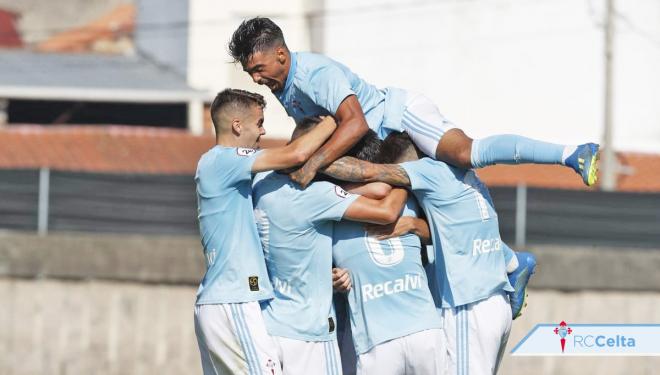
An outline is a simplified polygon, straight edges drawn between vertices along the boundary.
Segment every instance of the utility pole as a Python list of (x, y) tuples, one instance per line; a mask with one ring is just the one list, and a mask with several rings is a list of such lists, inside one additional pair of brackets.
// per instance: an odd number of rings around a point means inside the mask
[(613, 102), (612, 98), (613, 90), (613, 63), (614, 37), (615, 33), (614, 26), (615, 9), (614, 0), (606, 0), (605, 43), (605, 82), (604, 105), (604, 120), (603, 143), (601, 178), (601, 188), (605, 191), (612, 191), (616, 190), (617, 178), (619, 167), (614, 150), (612, 141), (613, 135)]

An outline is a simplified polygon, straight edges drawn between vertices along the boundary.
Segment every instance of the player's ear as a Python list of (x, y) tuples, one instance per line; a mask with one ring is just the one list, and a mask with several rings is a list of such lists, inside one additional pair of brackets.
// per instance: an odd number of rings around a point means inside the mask
[(283, 64), (286, 62), (287, 58), (286, 49), (282, 46), (280, 46), (276, 48), (276, 55), (278, 63)]
[(241, 134), (242, 129), (240, 120), (236, 118), (232, 120), (231, 125), (232, 131), (236, 136), (240, 136)]

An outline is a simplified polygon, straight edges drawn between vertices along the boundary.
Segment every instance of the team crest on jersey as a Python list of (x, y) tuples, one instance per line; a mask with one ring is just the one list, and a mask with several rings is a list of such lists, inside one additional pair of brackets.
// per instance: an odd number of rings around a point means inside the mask
[(237, 154), (240, 156), (248, 156), (253, 154), (257, 151), (255, 149), (249, 148), (237, 148)]
[(250, 290), (251, 291), (259, 291), (258, 276), (249, 276), (248, 278), (248, 282)]
[(335, 186), (335, 191), (336, 195), (342, 198), (345, 198), (349, 196), (349, 193), (344, 190), (344, 189), (339, 186)]

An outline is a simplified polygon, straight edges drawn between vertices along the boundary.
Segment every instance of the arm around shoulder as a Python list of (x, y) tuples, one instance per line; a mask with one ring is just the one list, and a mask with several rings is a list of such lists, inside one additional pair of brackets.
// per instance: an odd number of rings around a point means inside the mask
[(314, 153), (332, 134), (336, 128), (336, 124), (332, 117), (327, 116), (313, 129), (306, 134), (296, 139), (285, 146), (281, 147), (266, 149), (258, 155), (252, 167), (252, 172), (257, 172), (282, 169), (294, 167), (305, 163)]

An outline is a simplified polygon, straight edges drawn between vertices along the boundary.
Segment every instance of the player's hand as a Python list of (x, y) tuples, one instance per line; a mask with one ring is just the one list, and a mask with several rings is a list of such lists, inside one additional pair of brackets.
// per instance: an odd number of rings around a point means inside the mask
[(398, 218), (396, 222), (387, 225), (369, 224), (365, 225), (365, 228), (370, 235), (375, 236), (379, 240), (383, 240), (394, 237), (398, 237), (405, 234), (413, 232), (415, 225), (415, 217), (403, 216)]
[(332, 277), (334, 290), (337, 292), (349, 292), (352, 286), (352, 282), (350, 277), (350, 273), (348, 269), (336, 268), (332, 268)]
[(307, 163), (297, 170), (289, 174), (290, 178), (304, 189), (307, 187), (315, 176), (317, 171), (309, 167)]

